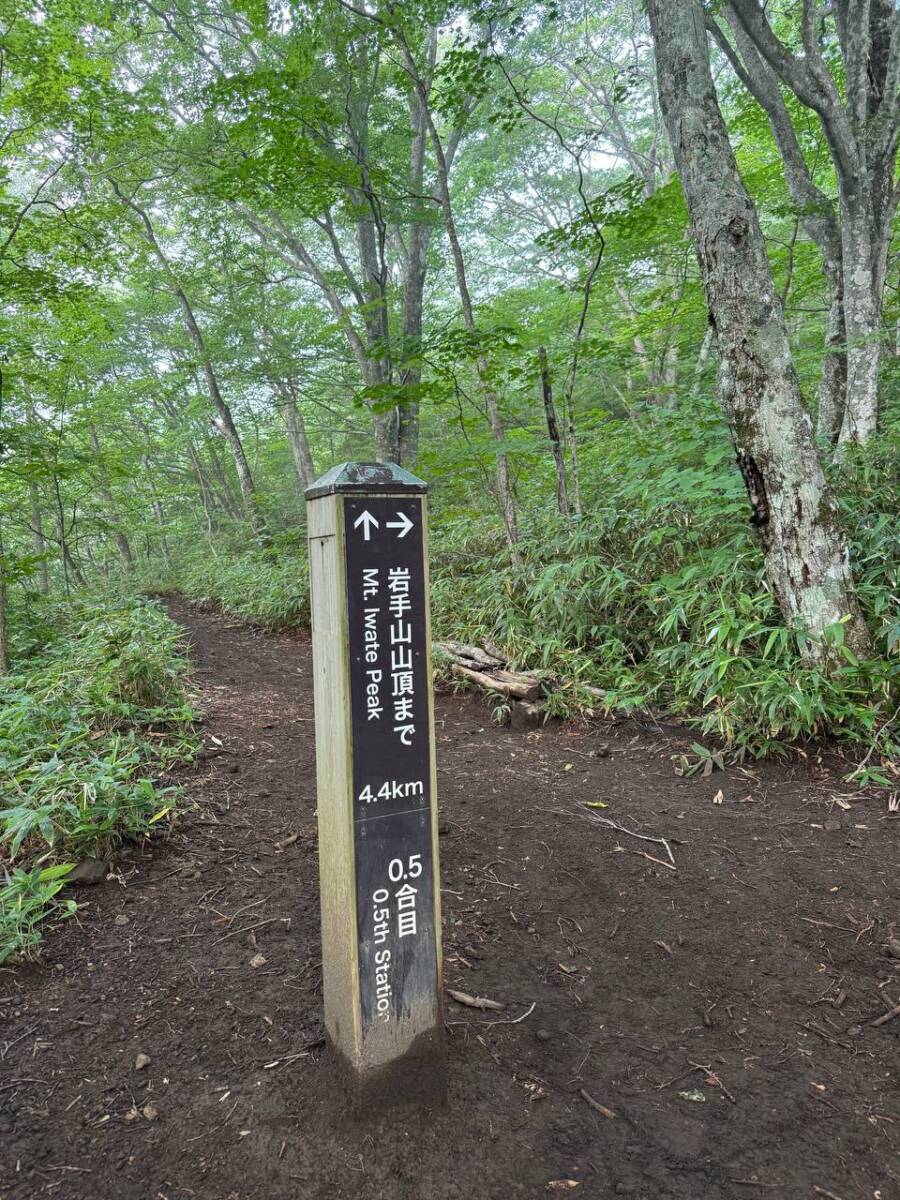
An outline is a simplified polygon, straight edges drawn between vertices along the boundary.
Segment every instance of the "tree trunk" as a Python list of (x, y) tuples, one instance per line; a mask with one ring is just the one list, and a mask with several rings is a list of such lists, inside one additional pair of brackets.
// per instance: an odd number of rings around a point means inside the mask
[(29, 486), (30, 520), (33, 552), (39, 558), (38, 567), (38, 587), (41, 594), (46, 596), (49, 592), (49, 572), (45, 556), (47, 548), (43, 530), (43, 522), (39, 490), (36, 482), (30, 481)]
[(817, 425), (819, 437), (829, 445), (836, 443), (843, 418), (846, 399), (847, 363), (843, 295), (843, 256), (840, 230), (833, 200), (816, 185), (801, 147), (775, 72), (758, 48), (733, 4), (725, 4), (723, 11), (735, 41), (735, 47), (731, 46), (712, 17), (707, 17), (707, 24), (720, 48), (724, 51), (739, 77), (767, 114), (782, 161), (789, 192), (806, 233), (820, 249), (828, 292), (829, 313), (820, 383)]
[(172, 565), (172, 560), (167, 538), (164, 531), (165, 523), (165, 518), (162, 506), (158, 499), (154, 499), (153, 504), (153, 509), (154, 517), (160, 532), (159, 534), (160, 546), (164, 564), (167, 569), (171, 569)]
[(418, 394), (422, 376), (420, 358), (422, 345), (424, 289), (427, 269), (426, 252), (429, 231), (420, 221), (410, 226), (408, 258), (404, 281), (404, 312), (403, 316), (404, 364), (401, 371), (400, 381), (404, 390), (399, 408), (399, 463), (414, 468), (418, 455), (420, 420), (420, 404)]
[(105, 479), (105, 471), (102, 464), (102, 452), (96, 430), (92, 427), (90, 431), (90, 439), (92, 448), (98, 460), (98, 468), (104, 476), (104, 482), (98, 485), (97, 492), (107, 505), (107, 518), (112, 528), (114, 539), (126, 569), (130, 571), (133, 567), (133, 557), (129, 541), (121, 528), (120, 518), (116, 510), (115, 502)]
[(847, 395), (847, 357), (842, 262), (833, 263), (826, 257), (824, 263), (825, 274), (829, 285), (829, 310), (826, 329), (825, 350), (818, 396), (817, 435), (827, 446), (833, 446), (837, 443), (844, 417)]
[(124, 194), (113, 181), (111, 186), (122, 203), (137, 215), (143, 226), (145, 238), (168, 278), (171, 290), (179, 302), (188, 335), (203, 369), (209, 395), (217, 414), (217, 424), (228, 443), (232, 453), (241, 493), (251, 526), (259, 541), (264, 545), (268, 543), (268, 534), (248, 461), (230, 409), (222, 396), (215, 369), (189, 299), (156, 237), (152, 224), (146, 212)]
[[(804, 52), (800, 56), (778, 36), (763, 0), (729, 0), (728, 8), (755, 49), (771, 70), (805, 107), (817, 113), (832, 158), (840, 203), (844, 309), (847, 334), (847, 398), (838, 445), (839, 454), (851, 443), (864, 443), (876, 433), (878, 418), (878, 374), (881, 352), (880, 322), (891, 225), (899, 196), (894, 181), (900, 124), (900, 12), (894, 0), (864, 0), (857, 4), (841, 0), (827, 7), (816, 0), (793, 6), (800, 18), (796, 30)], [(823, 19), (828, 8), (838, 34), (836, 46), (826, 47)]]
[(386, 411), (373, 413), (373, 429), (376, 457), (378, 462), (396, 462), (399, 456), (399, 416), (396, 408), (392, 408)]
[(657, 407), (665, 407), (666, 395), (661, 386), (662, 382), (659, 371), (638, 329), (638, 313), (623, 285), (616, 280), (613, 286), (625, 313), (635, 330), (632, 339), (632, 343), (636, 357), (640, 363), (648, 384), (647, 395), (648, 402)]
[(114, 530), (113, 535), (115, 541), (121, 557), (127, 570), (131, 570), (133, 566), (133, 558), (129, 541), (125, 535), (119, 530)]
[(555, 463), (557, 505), (560, 515), (565, 518), (570, 515), (566, 471), (553, 395), (546, 348), (542, 346), (538, 350), (538, 354), (544, 407), (551, 452)]
[[(428, 96), (405, 40), (402, 47), (407, 67), (417, 89), (435, 157), (439, 196), (447, 235), (453, 259), (464, 324), (473, 342), (477, 342), (477, 331), (463, 254), (457, 231), (449, 189), (449, 172), (443, 146), (428, 105)], [(480, 349), (475, 356), (475, 365), (486, 407), (492, 435), (497, 444), (495, 477), (498, 500), (513, 561), (518, 565), (521, 560), (518, 548), (518, 535), (516, 511), (509, 474), (508, 458), (503, 446), (505, 434), (496, 393), (490, 382), (488, 364)]]
[(716, 339), (714, 326), (709, 323), (702, 339), (694, 369), (691, 395), (695, 397), (700, 395), (704, 371), (711, 354), (715, 346)]
[(806, 653), (823, 662), (829, 653), (820, 636), (830, 627), (843, 623), (846, 643), (861, 656), (869, 653), (872, 645), (852, 587), (847, 550), (836, 504), (822, 472), (810, 418), (804, 406), (789, 347), (787, 332), (755, 207), (741, 179), (719, 107), (711, 74), (701, 0), (648, 0), (661, 102), (692, 223), (708, 306), (717, 334), (720, 360), (719, 391), (752, 508), (752, 520), (764, 548), (769, 583), (786, 621), (810, 635)]
[(296, 472), (302, 488), (309, 488), (315, 481), (316, 477), (314, 464), (306, 432), (304, 420), (293, 395), (282, 392), (281, 415), (286, 431)]
[[(346, 61), (348, 72), (348, 91), (345, 107), (350, 148), (359, 170), (359, 177), (346, 190), (356, 215), (356, 234), (358, 257), (362, 273), (362, 299), (361, 314), (366, 333), (366, 385), (379, 389), (390, 388), (393, 378), (389, 303), (388, 296), (389, 271), (386, 255), (386, 225), (381, 201), (374, 191), (370, 168), (370, 106), (379, 71), (378, 52), (370, 62), (370, 40), (364, 35), (350, 44)], [(373, 426), (377, 459), (393, 463), (400, 457), (400, 413), (393, 407), (383, 412), (373, 411)]]
[(218, 426), (229, 445), (235, 465), (239, 486), (245, 509), (249, 515), (251, 526), (261, 544), (268, 543), (268, 536), (249, 464), (229, 407), (225, 402), (220, 391), (216, 374), (206, 349), (204, 340), (194, 319), (190, 304), (184, 292), (178, 287), (177, 292), (182, 305), (185, 320), (203, 366), (209, 394), (218, 415)]
[[(408, 244), (404, 264), (403, 295), (403, 365), (400, 379), (405, 393), (400, 404), (400, 462), (413, 467), (418, 456), (419, 416), (418, 389), (421, 383), (420, 359), (422, 344), (424, 292), (427, 270), (427, 251), (432, 227), (414, 214), (409, 227)], [(427, 130), (422, 101), (417, 89), (412, 87), (409, 99), (409, 116), (412, 139), (410, 151), (409, 189), (412, 196), (422, 196), (424, 189), (424, 168)], [(437, 43), (437, 29), (432, 27), (429, 38), (429, 65), (433, 66)]]
[(11, 668), (7, 611), (7, 595), (5, 555), (2, 526), (0, 524), (0, 675), (8, 674)]
[(56, 536), (59, 546), (67, 595), (68, 594), (71, 578), (79, 587), (84, 586), (85, 580), (80, 567), (73, 557), (70, 551), (65, 526), (65, 519), (57, 484), (58, 511), (55, 518), (55, 526)]
[(217, 446), (217, 438), (207, 435), (204, 439), (204, 445), (207, 452), (212, 480), (218, 484), (221, 495), (217, 494), (210, 479), (206, 477), (206, 482), (212, 499), (231, 519), (239, 521), (246, 519), (246, 515), (234, 493), (230, 480), (226, 474), (219, 456)]
[(851, 444), (864, 444), (876, 433), (878, 419), (881, 346), (881, 293), (876, 284), (879, 251), (873, 237), (874, 218), (867, 198), (861, 195), (842, 202), (842, 232), (844, 268), (844, 310), (847, 344), (847, 397), (838, 443), (840, 450)]

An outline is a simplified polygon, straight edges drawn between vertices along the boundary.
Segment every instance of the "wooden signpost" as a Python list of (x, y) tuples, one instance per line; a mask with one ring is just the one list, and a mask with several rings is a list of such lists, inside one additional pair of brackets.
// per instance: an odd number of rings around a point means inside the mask
[(444, 1095), (440, 912), (427, 559), (426, 484), (393, 464), (345, 463), (332, 469), (307, 490), (310, 576), (315, 692), (318, 814), (325, 1024), (331, 1044), (365, 1094), (373, 1089), (385, 1098), (436, 1100)]

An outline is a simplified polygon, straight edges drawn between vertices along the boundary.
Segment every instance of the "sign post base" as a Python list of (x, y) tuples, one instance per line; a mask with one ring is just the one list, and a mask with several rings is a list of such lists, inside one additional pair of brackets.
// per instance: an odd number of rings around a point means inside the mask
[(385, 1065), (360, 1072), (353, 1067), (329, 1038), (328, 1053), (337, 1086), (341, 1092), (345, 1109), (357, 1120), (376, 1118), (387, 1109), (410, 1106), (422, 1109), (434, 1109), (447, 1103), (447, 1085), (445, 1042), (443, 1031), (420, 1035), (405, 1054)]

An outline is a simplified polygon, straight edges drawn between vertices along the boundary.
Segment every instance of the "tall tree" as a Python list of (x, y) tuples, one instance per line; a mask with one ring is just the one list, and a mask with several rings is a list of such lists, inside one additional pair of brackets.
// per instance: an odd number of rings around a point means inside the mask
[(249, 463), (231, 409), (223, 397), (215, 367), (189, 297), (159, 239), (146, 209), (142, 207), (113, 180), (110, 185), (122, 204), (138, 218), (144, 238), (163, 271), (169, 287), (178, 301), (189, 337), (204, 375), (209, 396), (216, 414), (219, 427), (231, 450), (245, 508), (257, 538), (264, 544), (268, 539), (265, 521)]
[(838, 622), (844, 626), (847, 644), (864, 656), (870, 649), (870, 639), (853, 590), (846, 545), (835, 501), (822, 472), (809, 414), (803, 403), (784, 320), (755, 207), (741, 178), (719, 106), (711, 72), (703, 6), (699, 0), (648, 0), (661, 103), (689, 212), (711, 319), (716, 329), (720, 359), (719, 392), (752, 508), (752, 518), (765, 550), (768, 578), (786, 619), (812, 636), (809, 653), (824, 660), (829, 651), (821, 636)]
[[(776, 91), (782, 85), (818, 117), (829, 149), (837, 185), (840, 220), (841, 280), (831, 279), (832, 302), (842, 301), (847, 344), (846, 397), (840, 416), (839, 444), (865, 443), (874, 436), (878, 424), (880, 367), (884, 342), (882, 315), (888, 255), (900, 190), (894, 178), (900, 134), (900, 11), (892, 0), (834, 0), (804, 0), (799, 8), (799, 29), (788, 26), (785, 37), (778, 37), (772, 13), (760, 0), (733, 0), (723, 8), (734, 34), (740, 72), (766, 109), (784, 157), (792, 194), (807, 212), (806, 220), (820, 222), (816, 238), (823, 247), (827, 271), (834, 275), (836, 252), (828, 203), (811, 187)], [(826, 425), (837, 426), (837, 415), (826, 408)], [(792, 47), (799, 40), (802, 54)]]

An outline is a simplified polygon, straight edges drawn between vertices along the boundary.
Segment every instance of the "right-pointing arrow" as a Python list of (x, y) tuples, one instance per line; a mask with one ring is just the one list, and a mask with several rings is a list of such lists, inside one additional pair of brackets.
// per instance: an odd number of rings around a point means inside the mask
[(370, 541), (371, 529), (379, 527), (379, 522), (368, 510), (364, 510), (354, 522), (354, 528), (358, 528), (361, 524), (363, 528), (364, 541)]
[(400, 521), (386, 522), (386, 528), (394, 528), (399, 529), (398, 538), (404, 537), (413, 527), (413, 523), (403, 512), (398, 512), (397, 515), (400, 519)]

